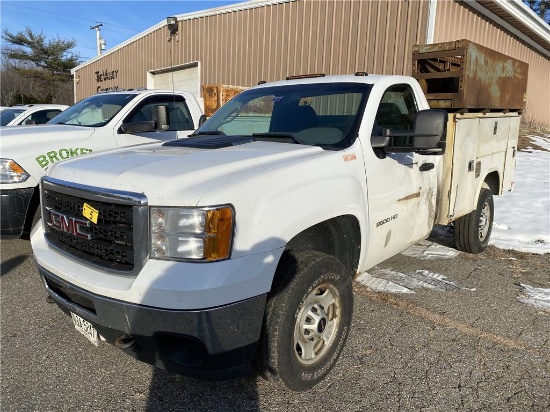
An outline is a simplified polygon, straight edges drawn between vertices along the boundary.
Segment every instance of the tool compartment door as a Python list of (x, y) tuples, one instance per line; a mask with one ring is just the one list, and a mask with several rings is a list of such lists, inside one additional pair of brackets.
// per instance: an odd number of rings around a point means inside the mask
[(508, 137), (508, 141), (506, 153), (506, 158), (504, 166), (504, 171), (501, 188), (501, 192), (505, 192), (511, 190), (512, 188), (514, 173), (516, 165), (516, 156), (518, 141), (520, 123), (521, 117), (518, 115), (509, 119), (510, 123)]
[[(455, 130), (451, 180), (449, 216), (454, 220), (469, 213), (476, 208), (479, 191), (485, 179), (489, 174), (494, 172), (498, 174), (501, 183), (508, 154), (512, 157), (512, 150), (509, 151), (510, 117), (502, 114), (488, 115), (479, 114), (472, 115), (458, 116)], [(492, 194), (497, 195), (502, 193), (500, 184), (498, 192)]]
[(479, 119), (475, 118), (458, 118), (456, 123), (453, 148), (452, 165), (450, 188), (450, 202), (448, 215), (451, 220), (468, 213), (472, 210), (472, 200), (477, 193), (473, 193), (475, 190), (475, 161), (477, 154), (477, 147), (479, 128)]

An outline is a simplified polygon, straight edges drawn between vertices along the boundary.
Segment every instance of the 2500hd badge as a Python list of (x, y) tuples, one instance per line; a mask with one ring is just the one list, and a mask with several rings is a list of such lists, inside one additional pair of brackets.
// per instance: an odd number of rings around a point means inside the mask
[(376, 223), (376, 227), (382, 226), (383, 225), (393, 220), (397, 219), (398, 215), (399, 214), (394, 214), (396, 215), (391, 216), (380, 221)]

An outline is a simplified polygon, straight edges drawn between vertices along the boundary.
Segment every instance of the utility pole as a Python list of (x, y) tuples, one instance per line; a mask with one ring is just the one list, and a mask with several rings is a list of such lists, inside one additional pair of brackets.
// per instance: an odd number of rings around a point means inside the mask
[(105, 41), (101, 36), (100, 29), (103, 25), (101, 22), (96, 25), (90, 27), (91, 30), (95, 29), (96, 31), (97, 52), (98, 57), (101, 53), (101, 51), (105, 49)]

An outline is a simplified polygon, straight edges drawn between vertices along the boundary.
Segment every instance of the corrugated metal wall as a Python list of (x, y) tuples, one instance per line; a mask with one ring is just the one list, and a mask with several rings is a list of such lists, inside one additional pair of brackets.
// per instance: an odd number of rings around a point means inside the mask
[[(341, 74), (364, 70), (370, 73), (393, 74), (411, 74), (411, 45), (425, 43), (429, 0), (355, 0), (291, 0), (287, 2), (180, 21), (178, 41), (167, 42), (168, 31), (165, 26), (84, 67), (74, 74), (79, 80), (74, 91), (78, 100), (95, 93), (100, 88), (116, 87), (121, 88), (146, 87), (148, 71), (199, 61), (202, 84), (225, 84), (241, 86), (253, 86), (260, 80), (273, 81), (294, 74), (312, 73)], [(549, 76), (549, 60), (474, 11), (452, 0), (439, 0), (437, 8), (434, 42), (469, 39), (530, 64), (526, 115), (544, 124), (550, 124), (550, 107), (546, 93)], [(116, 79), (98, 82), (95, 72), (118, 70)]]
[(550, 59), (537, 52), (523, 42), (497, 26), (485, 17), (480, 15), (474, 10), (452, 0), (440, 0), (437, 6), (436, 21), (434, 39), (434, 43), (463, 39), (470, 40), (520, 60), (529, 64), (527, 94), (527, 102), (525, 114), (525, 118), (534, 120), (546, 125), (550, 125), (550, 105), (548, 101), (548, 86), (550, 79)]
[[(200, 61), (201, 83), (206, 84), (218, 83), (245, 86), (255, 85), (260, 80), (270, 81), (284, 79), (287, 75), (309, 73), (341, 74), (364, 70), (370, 73), (395, 74), (411, 74), (411, 45), (425, 42), (428, 1), (411, 0), (379, 1), (298, 0), (239, 11), (180, 21), (178, 41), (167, 42), (168, 30), (163, 27), (84, 67), (75, 73), (77, 101), (94, 93), (99, 89), (111, 87), (126, 88), (146, 87), (146, 72), (195, 61)], [(116, 79), (98, 82), (95, 72), (118, 70)]]

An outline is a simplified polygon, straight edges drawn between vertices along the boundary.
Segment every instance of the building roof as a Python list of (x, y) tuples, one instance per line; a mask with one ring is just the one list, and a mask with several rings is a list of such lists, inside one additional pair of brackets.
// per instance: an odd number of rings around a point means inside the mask
[(529, 44), (534, 48), (548, 57), (550, 57), (550, 25), (543, 20), (532, 10), (520, 0), (479, 0), (477, 1), (467, 1), (466, 4), (480, 12), (518, 37)]

